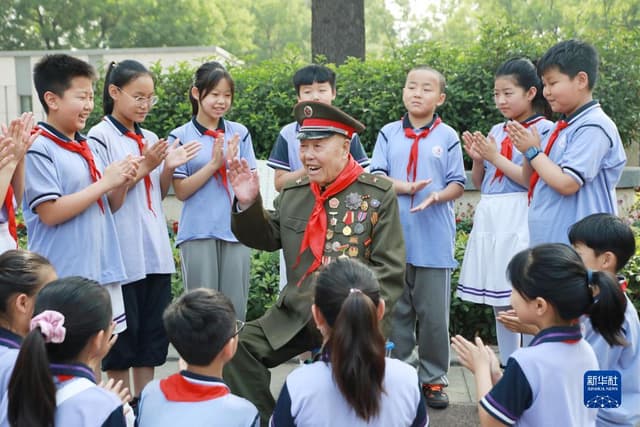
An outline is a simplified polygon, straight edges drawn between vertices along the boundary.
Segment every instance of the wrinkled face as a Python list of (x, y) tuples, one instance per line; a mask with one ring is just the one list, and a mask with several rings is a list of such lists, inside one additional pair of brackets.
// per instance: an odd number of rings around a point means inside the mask
[(109, 91), (114, 101), (114, 114), (123, 116), (127, 121), (139, 123), (143, 122), (150, 110), (155, 99), (153, 79), (149, 75), (145, 74), (132, 80), (125, 85), (119, 88), (111, 84)]
[(403, 90), (403, 102), (410, 115), (419, 118), (427, 117), (433, 114), (438, 106), (442, 105), (445, 99), (445, 94), (441, 92), (440, 85), (440, 80), (438, 74), (430, 70), (417, 69), (409, 72)]
[(335, 90), (334, 90), (329, 82), (314, 82), (313, 84), (307, 85), (300, 85), (297, 98), (298, 102), (307, 101), (313, 101), (320, 102), (331, 105), (336, 96)]
[[(580, 107), (582, 101), (579, 95), (582, 89), (585, 85), (584, 80), (586, 76), (579, 73), (572, 80), (569, 75), (562, 73), (557, 67), (553, 67), (546, 70), (543, 74), (542, 79), (544, 87), (543, 94), (554, 112), (562, 113), (567, 115), (571, 114)], [(588, 78), (587, 80), (587, 88), (588, 86)]]
[[(72, 78), (70, 87), (60, 96), (47, 92), (51, 95), (47, 101), (49, 108), (49, 115), (53, 118), (58, 130), (69, 136), (74, 134), (84, 128), (87, 120), (94, 107), (94, 97), (93, 82), (89, 77), (78, 77)], [(47, 98), (45, 93), (45, 100)]]
[(327, 138), (302, 140), (300, 142), (300, 158), (311, 183), (316, 183), (322, 187), (327, 185), (334, 181), (347, 164), (349, 150), (350, 140), (340, 134), (335, 134)]
[(516, 79), (511, 76), (501, 76), (496, 78), (494, 85), (494, 98), (496, 106), (505, 118), (521, 122), (525, 120), (531, 115), (532, 111), (531, 103), (537, 91), (535, 87), (529, 88), (528, 90), (518, 85)]
[(205, 95), (201, 97), (196, 87), (192, 88), (194, 98), (199, 100), (199, 113), (205, 114), (208, 118), (216, 120), (224, 116), (224, 115), (230, 108), (232, 103), (233, 93), (229, 81), (223, 77), (214, 88)]

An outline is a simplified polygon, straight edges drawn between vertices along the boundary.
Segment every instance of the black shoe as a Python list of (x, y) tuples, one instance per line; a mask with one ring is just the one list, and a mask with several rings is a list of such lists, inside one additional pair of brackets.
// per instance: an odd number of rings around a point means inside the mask
[(442, 384), (423, 384), (422, 389), (427, 405), (432, 408), (439, 409), (444, 409), (448, 407), (449, 403), (449, 399), (447, 394), (443, 391), (444, 385)]

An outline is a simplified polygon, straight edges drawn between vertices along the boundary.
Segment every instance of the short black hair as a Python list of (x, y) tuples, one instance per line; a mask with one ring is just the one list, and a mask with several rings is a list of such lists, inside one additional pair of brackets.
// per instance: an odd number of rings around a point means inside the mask
[(552, 68), (556, 68), (562, 73), (567, 75), (572, 79), (580, 72), (585, 72), (588, 77), (589, 89), (593, 89), (597, 81), (599, 64), (599, 57), (595, 47), (588, 43), (581, 41), (572, 39), (560, 42), (550, 48), (547, 51), (538, 62), (538, 73), (542, 76), (548, 70)]
[(200, 366), (208, 365), (215, 359), (229, 339), (235, 334), (236, 316), (234, 308), (229, 298), (219, 292), (208, 289), (200, 288), (186, 293), (180, 297), (165, 310), (163, 317), (164, 324), (169, 340), (183, 359), (189, 364)]
[(40, 101), (46, 114), (49, 110), (44, 98), (44, 93), (51, 92), (62, 97), (65, 91), (70, 88), (72, 79), (78, 77), (85, 77), (95, 81), (96, 75), (94, 68), (88, 63), (78, 58), (64, 54), (54, 54), (52, 55), (46, 55), (35, 65), (33, 73), (34, 84)]
[(571, 245), (581, 243), (592, 249), (597, 256), (608, 251), (613, 253), (616, 257), (616, 270), (621, 270), (635, 253), (636, 246), (634, 233), (630, 227), (620, 218), (614, 215), (606, 213), (597, 213), (588, 216), (575, 223), (570, 227), (568, 235)]
[(300, 86), (305, 85), (310, 85), (314, 83), (323, 83), (328, 82), (335, 92), (336, 86), (336, 73), (326, 66), (315, 64), (311, 64), (296, 71), (293, 77), (293, 83), (297, 94), (299, 95)]
[(446, 93), (446, 80), (444, 76), (441, 72), (430, 66), (424, 64), (420, 64), (413, 67), (408, 71), (407, 75), (413, 71), (423, 70), (428, 71), (434, 73), (437, 77), (438, 81), (439, 89), (441, 93)]

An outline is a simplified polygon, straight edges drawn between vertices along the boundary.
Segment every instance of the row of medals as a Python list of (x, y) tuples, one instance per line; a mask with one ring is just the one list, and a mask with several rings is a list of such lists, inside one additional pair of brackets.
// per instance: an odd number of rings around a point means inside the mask
[[(378, 221), (378, 212), (373, 211), (369, 213), (369, 208), (377, 209), (380, 205), (380, 201), (376, 199), (370, 199), (370, 195), (361, 195), (358, 193), (354, 192), (347, 195), (344, 201), (347, 210), (340, 222), (337, 216), (339, 212), (334, 210), (339, 207), (341, 202), (338, 198), (331, 198), (328, 202), (329, 208), (333, 210), (328, 211), (329, 219), (326, 235), (325, 252), (338, 252), (342, 254), (339, 257), (357, 257), (359, 253), (358, 244), (360, 240), (358, 236), (364, 232), (365, 228), (364, 223), (369, 219), (374, 226)], [(340, 234), (349, 238), (349, 242), (343, 244), (336, 238)], [(331, 257), (324, 257), (323, 263), (329, 263)], [(367, 239), (364, 243), (366, 247), (371, 242)]]

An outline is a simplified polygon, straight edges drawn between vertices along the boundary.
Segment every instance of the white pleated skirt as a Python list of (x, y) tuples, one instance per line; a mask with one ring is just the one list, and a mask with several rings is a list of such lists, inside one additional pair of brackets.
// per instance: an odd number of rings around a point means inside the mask
[(459, 281), (457, 288), (457, 296), (466, 301), (486, 304), (494, 306), (505, 306), (510, 304), (511, 285), (506, 276), (506, 269), (509, 262), (514, 255), (520, 251), (527, 248), (529, 244), (528, 221), (528, 201), (526, 192), (482, 195), (475, 211), (473, 227), (469, 237), (461, 269)]

